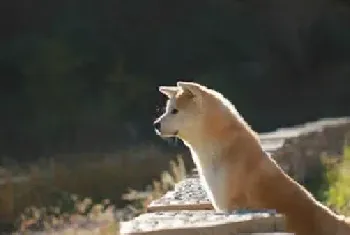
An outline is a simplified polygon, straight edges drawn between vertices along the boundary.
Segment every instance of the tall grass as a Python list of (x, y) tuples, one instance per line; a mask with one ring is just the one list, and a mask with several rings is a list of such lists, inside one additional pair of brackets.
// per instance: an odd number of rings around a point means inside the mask
[[(128, 202), (127, 208), (117, 210), (111, 201), (107, 199), (97, 202), (88, 197), (82, 197), (77, 194), (68, 193), (69, 191), (56, 191), (44, 184), (40, 184), (45, 189), (50, 188), (45, 195), (41, 194), (41, 197), (37, 198), (39, 202), (49, 196), (51, 197), (55, 196), (57, 200), (48, 200), (40, 205), (36, 205), (28, 206), (21, 212), (16, 221), (16, 227), (18, 232), (31, 235), (33, 231), (45, 231), (45, 233), (66, 234), (75, 234), (79, 233), (88, 234), (99, 234), (103, 235), (118, 234), (118, 221), (131, 218), (141, 213), (145, 212), (147, 206), (151, 201), (160, 197), (186, 176), (186, 171), (185, 164), (182, 157), (178, 154), (177, 161), (171, 160), (169, 164), (169, 170), (163, 170), (160, 175), (158, 170), (158, 177), (154, 177), (152, 184), (148, 185), (144, 184), (143, 190), (137, 190), (130, 187), (128, 192), (122, 195), (122, 199)], [(31, 191), (40, 190), (39, 181), (37, 181), (36, 187), (30, 186)], [(58, 173), (64, 175), (64, 171), (58, 171)], [(115, 165), (109, 164), (111, 170)], [(54, 178), (63, 179), (56, 175)], [(78, 174), (82, 172), (81, 170), (74, 174)], [(88, 179), (94, 177), (93, 173)], [(100, 180), (101, 176), (96, 175)], [(101, 185), (105, 181), (100, 181)]]
[[(12, 214), (17, 215), (24, 210), (25, 207), (31, 205), (39, 207), (49, 205), (53, 203), (65, 192), (69, 192), (74, 194), (87, 196), (91, 198), (96, 202), (108, 198), (118, 207), (123, 207), (129, 202), (122, 199), (121, 195), (130, 187), (136, 190), (144, 190), (145, 185), (152, 184), (153, 180), (159, 179), (159, 174), (165, 169), (169, 168), (169, 163), (176, 155), (152, 146), (140, 146), (142, 147), (132, 149), (114, 154), (89, 154), (73, 155), (55, 156), (55, 160), (43, 160), (26, 165), (21, 164), (8, 166), (3, 166), (8, 170), (5, 176), (0, 176), (0, 180), (6, 179), (7, 184), (0, 184), (0, 223), (5, 220), (8, 221), (14, 217), (6, 212), (8, 218), (3, 211), (13, 211)], [(25, 181), (13, 183), (12, 179), (19, 176), (25, 176), (29, 179)], [(190, 158), (185, 158), (188, 169), (192, 163)]]

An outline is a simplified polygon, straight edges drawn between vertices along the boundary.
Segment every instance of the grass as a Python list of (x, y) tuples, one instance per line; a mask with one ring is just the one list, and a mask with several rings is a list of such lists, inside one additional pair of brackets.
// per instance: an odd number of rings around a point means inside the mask
[[(154, 177), (151, 185), (144, 184), (144, 188), (140, 190), (128, 188), (125, 194), (121, 195), (122, 200), (127, 201), (125, 209), (116, 209), (112, 202), (107, 199), (102, 200), (98, 203), (90, 198), (81, 197), (76, 194), (67, 193), (67, 191), (58, 191), (48, 186), (46, 181), (39, 181), (40, 177), (36, 178), (35, 185), (31, 184), (27, 189), (27, 193), (21, 195), (31, 196), (33, 197), (27, 199), (27, 205), (31, 201), (36, 203), (41, 202), (41, 206), (30, 206), (25, 208), (18, 217), (15, 222), (17, 233), (24, 234), (32, 234), (36, 231), (45, 231), (46, 234), (99, 234), (103, 235), (118, 234), (119, 228), (118, 221), (132, 218), (132, 217), (144, 212), (149, 202), (160, 197), (165, 193), (173, 188), (176, 183), (183, 179), (186, 175), (186, 168), (182, 157), (178, 155), (175, 160), (170, 160), (168, 171), (163, 171), (160, 176), (158, 170), (158, 177)], [(90, 163), (89, 167), (84, 166), (83, 168), (74, 172), (74, 176), (79, 176), (79, 178), (87, 177), (86, 181), (94, 177), (106, 179), (111, 172), (104, 172), (106, 175), (102, 177), (93, 169), (99, 166), (94, 166)], [(60, 167), (54, 178), (62, 180), (62, 175), (68, 174)], [(117, 167), (109, 162), (107, 169), (111, 170), (122, 169)], [(139, 169), (141, 177), (145, 169), (144, 165), (151, 165), (150, 163), (146, 164), (144, 162)], [(46, 197), (52, 197), (44, 203)], [(152, 171), (153, 166), (146, 169)], [(90, 172), (90, 177), (86, 174), (85, 173)], [(128, 170), (125, 168), (123, 174)], [(133, 174), (139, 171), (132, 171)], [(37, 192), (41, 192), (39, 197)], [(102, 171), (106, 171), (105, 167)], [(87, 186), (83, 184), (83, 188)], [(103, 179), (100, 184), (104, 182)], [(58, 178), (57, 174), (60, 174)]]

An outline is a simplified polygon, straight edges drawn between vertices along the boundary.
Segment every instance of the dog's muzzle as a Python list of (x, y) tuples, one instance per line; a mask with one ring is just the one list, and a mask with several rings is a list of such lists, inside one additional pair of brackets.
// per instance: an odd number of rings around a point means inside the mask
[(160, 132), (161, 128), (161, 124), (160, 121), (155, 121), (153, 124), (154, 129), (157, 135), (161, 135), (161, 130)]
[(153, 124), (154, 129), (157, 135), (164, 136), (177, 136), (178, 132), (179, 131), (175, 131), (175, 132), (170, 134), (168, 133), (162, 133), (161, 130), (161, 122), (159, 121), (155, 121)]
[(160, 131), (161, 125), (162, 124), (158, 121), (157, 121), (153, 123), (154, 128), (156, 131)]

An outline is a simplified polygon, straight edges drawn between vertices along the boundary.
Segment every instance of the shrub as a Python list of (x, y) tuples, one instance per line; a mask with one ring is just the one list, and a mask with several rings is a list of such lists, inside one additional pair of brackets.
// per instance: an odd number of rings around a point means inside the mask
[(337, 212), (344, 215), (349, 216), (350, 214), (350, 145), (346, 145), (344, 148), (344, 153), (340, 162), (334, 158), (323, 159), (324, 162), (327, 168), (326, 175), (328, 183), (328, 188), (325, 192), (326, 204)]

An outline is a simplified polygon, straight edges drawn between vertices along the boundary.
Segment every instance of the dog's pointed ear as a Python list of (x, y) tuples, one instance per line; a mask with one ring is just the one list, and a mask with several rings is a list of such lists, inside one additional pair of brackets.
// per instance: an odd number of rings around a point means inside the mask
[(167, 96), (169, 98), (171, 98), (175, 96), (179, 90), (179, 88), (175, 86), (159, 86), (159, 91), (163, 94)]
[(199, 84), (192, 82), (187, 82), (179, 81), (178, 83), (177, 81), (177, 86), (183, 88), (181, 89), (185, 92), (187, 92), (195, 97), (199, 98), (201, 96), (202, 86)]

